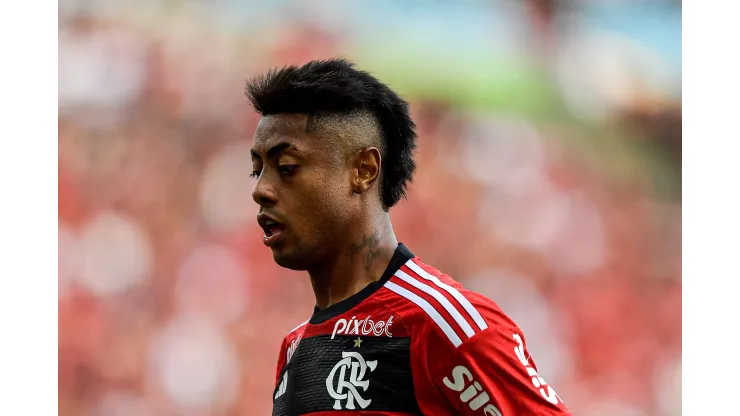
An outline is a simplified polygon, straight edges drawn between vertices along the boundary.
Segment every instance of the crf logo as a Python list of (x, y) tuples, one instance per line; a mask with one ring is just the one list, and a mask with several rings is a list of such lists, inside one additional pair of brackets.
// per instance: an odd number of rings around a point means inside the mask
[(562, 401), (554, 390), (539, 376), (537, 371), (533, 367), (529, 366), (528, 359), (525, 355), (523, 341), (519, 334), (514, 333), (512, 337), (516, 340), (518, 344), (514, 349), (516, 355), (520, 362), (525, 368), (528, 374), (531, 378), (532, 383), (535, 388), (539, 388), (539, 391), (542, 397), (554, 405), (558, 405)]
[(456, 392), (461, 392), (459, 397), (462, 402), (467, 404), (474, 412), (484, 406), (483, 411), (486, 416), (502, 416), (501, 412), (494, 404), (490, 403), (490, 398), (487, 392), (485, 392), (479, 382), (475, 381), (471, 372), (465, 366), (459, 365), (452, 370), (452, 379), (445, 377), (443, 382), (447, 387)]
[(359, 335), (368, 335), (372, 334), (376, 336), (384, 335), (388, 337), (392, 337), (389, 329), (392, 324), (393, 316), (392, 316), (386, 320), (373, 321), (369, 315), (366, 319), (357, 320), (354, 315), (350, 320), (340, 319), (335, 324), (331, 338), (333, 340), (336, 334)]
[[(365, 391), (369, 388), (369, 381), (364, 379), (366, 371), (369, 367), (370, 372), (374, 371), (377, 365), (377, 361), (365, 361), (363, 357), (358, 353), (354, 352), (342, 352), (342, 359), (334, 366), (326, 380), (326, 386), (329, 393), (335, 400), (333, 409), (338, 410), (342, 410), (342, 401), (346, 400), (346, 409), (355, 410), (355, 400), (363, 410), (371, 404), (371, 399), (364, 399), (358, 391), (358, 387)], [(349, 369), (349, 379), (347, 379), (347, 373)], [(334, 381), (336, 377), (338, 379), (336, 383)]]

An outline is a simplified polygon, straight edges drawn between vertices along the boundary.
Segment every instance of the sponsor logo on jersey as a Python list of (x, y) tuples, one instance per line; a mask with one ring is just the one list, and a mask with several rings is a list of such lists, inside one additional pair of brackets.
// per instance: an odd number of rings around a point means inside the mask
[(300, 343), (301, 338), (301, 334), (295, 339), (293, 340), (287, 349), (286, 354), (286, 363), (290, 361), (297, 348), (299, 343)]
[[(327, 390), (331, 397), (335, 399), (333, 410), (339, 410), (346, 409), (355, 410), (355, 401), (363, 409), (367, 408), (370, 404), (372, 400), (363, 398), (358, 390), (367, 391), (369, 384), (369, 380), (365, 379), (367, 370), (374, 371), (377, 365), (377, 360), (367, 361), (358, 352), (342, 352), (342, 358), (332, 369), (326, 380), (326, 384)], [(345, 403), (344, 408), (342, 404), (343, 400)]]
[(287, 387), (287, 384), (288, 372), (286, 371), (283, 376), (280, 383), (277, 391), (274, 397), (275, 400), (282, 396), (285, 392)]
[(385, 320), (372, 321), (371, 315), (359, 320), (354, 316), (350, 320), (343, 319), (339, 319), (335, 324), (331, 338), (332, 340), (337, 334), (342, 335), (372, 335), (379, 336), (384, 335), (391, 338), (390, 328), (394, 317), (392, 316)]
[(460, 392), (459, 399), (470, 407), (471, 410), (476, 411), (482, 408), (483, 414), (487, 416), (502, 416), (500, 410), (492, 403), (490, 403), (490, 398), (487, 392), (483, 390), (482, 386), (473, 377), (472, 373), (464, 366), (458, 365), (452, 371), (452, 378), (446, 377), (443, 380), (444, 385), (455, 392)]
[(523, 342), (521, 336), (515, 333), (513, 337), (518, 344), (514, 349), (516, 355), (520, 362), (525, 368), (528, 374), (531, 378), (532, 385), (537, 389), (538, 389), (542, 397), (553, 405), (557, 405), (562, 401), (554, 390), (540, 377), (535, 369), (529, 365), (528, 358), (525, 354)]

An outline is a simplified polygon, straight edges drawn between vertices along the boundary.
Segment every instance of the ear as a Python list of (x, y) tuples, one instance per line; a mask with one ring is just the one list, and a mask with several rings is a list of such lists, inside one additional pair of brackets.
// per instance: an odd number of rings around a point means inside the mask
[(381, 158), (379, 149), (375, 147), (370, 147), (362, 150), (353, 157), (352, 163), (353, 167), (352, 184), (352, 189), (353, 193), (360, 194), (368, 190), (380, 175), (381, 163)]

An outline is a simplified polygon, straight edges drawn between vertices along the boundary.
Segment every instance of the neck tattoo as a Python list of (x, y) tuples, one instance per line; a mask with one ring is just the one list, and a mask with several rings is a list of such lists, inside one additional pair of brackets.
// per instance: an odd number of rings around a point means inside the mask
[(362, 260), (364, 268), (369, 271), (372, 262), (380, 256), (385, 250), (385, 249), (378, 247), (380, 241), (375, 231), (371, 234), (363, 237), (359, 243), (353, 243), (348, 246), (348, 252), (350, 260), (354, 261), (357, 254), (362, 253)]

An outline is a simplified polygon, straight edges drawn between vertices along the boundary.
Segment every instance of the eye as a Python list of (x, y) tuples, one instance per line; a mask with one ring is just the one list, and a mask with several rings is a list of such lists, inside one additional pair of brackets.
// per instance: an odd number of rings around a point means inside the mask
[(255, 170), (249, 175), (251, 178), (255, 178), (259, 177), (259, 176), (261, 172), (260, 170)]
[(295, 165), (281, 165), (277, 168), (282, 175), (289, 176), (294, 173), (295, 169), (299, 166)]

